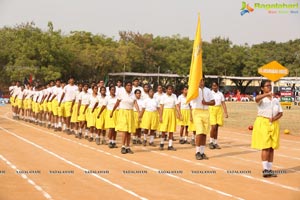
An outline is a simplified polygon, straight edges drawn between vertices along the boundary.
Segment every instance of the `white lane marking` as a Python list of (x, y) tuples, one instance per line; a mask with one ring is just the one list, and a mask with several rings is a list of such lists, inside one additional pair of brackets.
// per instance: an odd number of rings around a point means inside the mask
[[(32, 180), (26, 175), (25, 174), (21, 174), (21, 177), (24, 179), (36, 189), (41, 192), (46, 199), (52, 199), (52, 197), (45, 191)], [(15, 170), (18, 170), (17, 167), (7, 160), (4, 156), (0, 154), (0, 158), (10, 167)]]
[[(267, 183), (271, 185), (276, 186), (287, 189), (295, 191), (300, 191), (300, 189), (273, 182), (263, 179), (256, 178), (254, 177), (241, 174), (236, 174), (248, 179), (255, 180), (261, 182)], [(89, 146), (85, 144), (80, 143), (70, 139), (57, 135), (39, 128), (25, 124), (23, 125), (39, 130), (51, 135), (55, 136), (71, 142), (76, 143), (80, 145), (97, 151), (105, 154), (106, 153), (108, 152), (104, 151), (103, 151)], [(200, 165), (208, 167), (212, 169), (223, 171), (225, 171), (226, 173), (227, 170), (213, 166), (203, 164), (198, 162), (194, 162), (190, 160), (186, 159), (183, 159), (175, 156), (171, 156), (171, 157), (176, 159), (186, 161), (184, 162), (189, 162), (196, 165)], [(110, 154), (114, 156), (113, 157), (126, 161), (135, 163), (136, 162), (130, 160), (124, 159), (121, 158), (121, 157)], [(250, 149), (250, 148), (246, 150), (256, 151), (258, 150)], [(155, 153), (160, 154), (160, 153), (153, 151), (149, 151)], [(170, 157), (169, 155), (165, 154), (164, 156)], [(136, 163), (137, 164), (139, 164), (140, 163)], [(231, 137), (230, 139), (232, 139)], [(163, 155), (162, 153), (161, 155)], [(249, 178), (250, 177), (252, 178)]]
[[(66, 159), (43, 147), (20, 136), (11, 131), (8, 130), (0, 126), (0, 129), (9, 134), (39, 149), (69, 164), (83, 171), (88, 171), (88, 170)], [(91, 174), (95, 177), (113, 186), (138, 198), (139, 199), (143, 200), (147, 200), (148, 199), (137, 194), (130, 190), (126, 189), (125, 188), (102, 177), (97, 174)], [(39, 188), (35, 187), (38, 189), (41, 189)]]
[[(241, 176), (246, 178), (261, 182), (262, 182), (275, 186), (283, 188), (294, 191), (299, 192), (300, 190), (300, 188), (298, 188), (281, 184), (280, 183), (276, 183), (268, 180), (257, 178), (248, 175), (242, 174), (233, 174), (236, 175)], [(207, 167), (213, 169), (223, 171), (227, 171), (225, 169), (209, 165), (208, 165), (201, 163), (196, 163), (192, 161), (187, 159), (183, 159), (179, 157), (175, 156), (171, 156), (167, 154), (163, 153), (155, 152), (157, 151), (151, 151), (150, 149), (150, 152), (157, 154), (162, 155), (166, 157), (169, 157), (186, 162), (196, 165), (199, 165)], [(149, 150), (148, 148), (147, 150)]]
[[(120, 160), (120, 159), (127, 162), (137, 165), (155, 172), (157, 172), (160, 170), (139, 163), (134, 161), (129, 160), (115, 155), (105, 151), (100, 150), (78, 142), (73, 141), (73, 140), (58, 136), (52, 133), (48, 133), (47, 131), (42, 131), (47, 133), (63, 139), (80, 145), (90, 149), (93, 150), (100, 152), (107, 155), (112, 156)], [(183, 178), (177, 176), (172, 174), (163, 174), (165, 175), (176, 179), (190, 184), (195, 185), (207, 190), (218, 193), (218, 194), (236, 199), (241, 200), (243, 200), (243, 198), (232, 195), (224, 192), (196, 182)], [(66, 162), (71, 165), (83, 170), (83, 171), (87, 171), (87, 169), (85, 169), (76, 164), (75, 164), (48, 150), (24, 138), (2, 127), (0, 127), (0, 129), (34, 146), (58, 158)], [(93, 175), (97, 177), (99, 175), (95, 174), (91, 174)], [(103, 178), (99, 176), (99, 177), (99, 178)], [(146, 198), (141, 198), (144, 199)]]

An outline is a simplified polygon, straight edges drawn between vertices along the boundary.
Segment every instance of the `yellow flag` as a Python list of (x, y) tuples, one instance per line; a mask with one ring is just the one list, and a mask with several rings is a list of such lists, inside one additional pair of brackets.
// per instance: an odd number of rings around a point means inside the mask
[(189, 85), (186, 102), (188, 103), (192, 100), (198, 97), (199, 85), (200, 81), (202, 78), (202, 44), (201, 33), (200, 20), (200, 16), (198, 13), (198, 21), (195, 38), (193, 46), (193, 51), (192, 56), (190, 69), (188, 87)]

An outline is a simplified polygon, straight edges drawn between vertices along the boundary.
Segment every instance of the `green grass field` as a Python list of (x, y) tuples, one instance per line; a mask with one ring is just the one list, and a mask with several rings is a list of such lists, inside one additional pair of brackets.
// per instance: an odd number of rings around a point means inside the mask
[[(257, 112), (256, 103), (252, 102), (226, 102), (227, 107), (228, 111), (229, 117), (228, 119), (225, 119), (225, 125), (224, 125), (226, 128), (230, 128), (242, 130), (248, 130), (248, 126), (253, 124), (255, 120)], [(281, 130), (282, 133), (284, 129), (289, 129), (291, 134), (300, 136), (300, 106), (294, 106), (294, 104), (290, 110), (289, 110), (284, 107), (283, 108), (283, 116), (280, 120)]]

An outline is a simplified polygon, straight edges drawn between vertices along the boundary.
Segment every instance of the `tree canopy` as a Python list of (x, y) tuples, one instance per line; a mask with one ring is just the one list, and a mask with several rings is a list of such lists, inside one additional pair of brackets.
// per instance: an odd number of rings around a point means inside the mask
[[(64, 35), (60, 30), (55, 30), (53, 24), (49, 21), (47, 30), (41, 30), (32, 22), (9, 27), (0, 28), (0, 83), (6, 85), (13, 80), (22, 80), (31, 75), (37, 80), (45, 82), (53, 79), (60, 78), (66, 79), (70, 74), (79, 80), (91, 81), (103, 78), (108, 72), (121, 72), (125, 69), (126, 71), (151, 73), (157, 72), (159, 66), (161, 73), (176, 73), (182, 75), (188, 75), (191, 59), (193, 40), (179, 35), (167, 36), (163, 37), (150, 34), (143, 34), (127, 31), (120, 31), (118, 40), (104, 35), (94, 34), (84, 31), (74, 31)], [(283, 43), (277, 43), (273, 41), (250, 46), (246, 44), (242, 45), (235, 45), (227, 38), (217, 37), (209, 41), (203, 41), (203, 60), (204, 74), (216, 75), (239, 76), (258, 76), (257, 72), (257, 68), (275, 59), (290, 70), (290, 76), (295, 76), (300, 73), (300, 39), (291, 40)]]

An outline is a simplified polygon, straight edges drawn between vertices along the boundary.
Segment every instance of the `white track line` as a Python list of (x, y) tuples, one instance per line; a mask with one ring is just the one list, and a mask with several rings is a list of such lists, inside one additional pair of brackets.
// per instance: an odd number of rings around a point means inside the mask
[[(114, 155), (105, 151), (100, 150), (89, 146), (90, 145), (83, 144), (67, 138), (60, 136), (36, 127), (19, 122), (19, 123), (24, 125), (41, 131), (59, 138), (61, 138), (68, 141), (79, 144), (80, 145), (97, 151), (103, 153), (107, 155), (111, 155), (115, 157), (116, 157), (116, 155)], [(263, 179), (261, 179), (246, 175), (242, 174), (236, 174), (248, 179), (255, 180), (261, 182), (267, 183), (271, 185), (276, 186), (294, 191), (300, 191), (300, 189), (273, 182)], [(225, 171), (226, 172), (227, 170), (209, 165), (207, 165), (197, 162), (192, 161), (187, 159), (183, 159), (175, 156), (170, 156), (172, 157), (183, 161), (193, 163), (193, 164), (205, 166), (215, 170)], [(129, 162), (133, 162), (133, 161), (125, 159), (124, 159), (121, 157), (117, 156), (120, 159), (122, 159)], [(159, 153), (154, 151), (150, 151), (151, 152), (156, 153), (160, 154)], [(166, 155), (163, 156), (171, 157), (166, 154)], [(250, 150), (257, 151), (257, 150), (250, 149)], [(14, 120), (7, 118), (10, 120), (14, 121)]]
[[(53, 199), (47, 192), (43, 190), (41, 186), (38, 185), (26, 175), (24, 174), (20, 174), (20, 176), (24, 179), (30, 184), (37, 190), (42, 193), (45, 198), (50, 200)], [(16, 171), (19, 171), (17, 167), (9, 161), (2, 155), (0, 153), (0, 158), (11, 168)]]
[[(115, 157), (116, 157), (116, 155), (91, 147), (88, 145), (83, 144), (67, 138), (60, 136), (36, 127), (29, 125), (28, 125), (25, 123), (20, 123), (19, 121), (19, 123), (24, 125), (41, 131), (54, 136), (57, 137), (61, 138), (68, 141), (79, 144), (80, 145), (97, 151), (103, 153), (107, 155), (111, 155)], [(246, 175), (242, 174), (235, 174), (252, 180), (255, 180), (261, 182), (267, 183), (271, 185), (294, 191), (300, 191), (300, 189), (298, 188), (293, 187), (273, 182), (263, 179), (261, 179)], [(183, 159), (175, 156), (171, 156), (167, 154), (165, 154), (164, 156), (170, 157), (187, 162), (188, 162), (192, 163), (196, 165), (200, 165), (208, 167), (215, 170), (225, 171), (226, 172), (227, 170), (209, 165), (207, 165), (197, 162), (186, 159)], [(127, 161), (132, 163), (133, 161), (125, 159), (124, 159), (121, 157), (117, 156), (118, 159), (123, 159), (121, 160)], [(153, 151), (150, 150), (150, 152), (151, 152), (163, 155), (160, 153)], [(257, 151), (257, 150), (250, 149), (250, 150)], [(134, 162), (134, 164), (140, 164), (135, 162)], [(7, 118), (10, 120), (14, 121), (14, 120)]]
[[(13, 132), (6, 129), (0, 126), (0, 129), (9, 134), (35, 147), (61, 160), (70, 165), (79, 169), (83, 171), (88, 171), (88, 169), (86, 169), (58, 155), (51, 151), (46, 149), (41, 146), (22, 137)], [(137, 198), (142, 200), (146, 200), (148, 199), (137, 194), (130, 190), (126, 189), (125, 188), (102, 177), (97, 174), (90, 174), (92, 175), (98, 179), (111, 185), (123, 191), (128, 193)]]
[[(100, 152), (118, 159), (118, 160), (122, 160), (128, 162), (132, 164), (137, 165), (157, 173), (160, 169), (153, 168), (139, 163), (134, 161), (129, 160), (124, 158), (99, 149), (94, 148), (82, 143), (76, 142), (72, 140), (50, 133), (50, 134), (68, 141), (70, 141), (90, 149)], [(240, 200), (243, 200), (243, 198), (235, 196), (219, 190), (210, 187), (190, 180), (171, 174), (163, 174), (165, 175), (172, 178), (197, 186), (210, 191), (215, 192), (221, 195), (232, 198)], [(2, 130), (34, 146), (58, 158), (66, 162), (71, 165), (76, 167), (84, 171), (88, 170), (86, 169), (85, 169), (76, 164), (75, 164), (48, 150), (24, 138), (2, 127), (0, 127)], [(101, 179), (105, 179), (104, 178), (103, 178), (99, 176), (100, 180)], [(94, 174), (93, 175), (97, 177), (98, 177), (98, 175)], [(42, 131), (47, 133), (49, 133), (46, 131)], [(143, 199), (147, 199), (145, 198), (140, 198)]]
[[(300, 191), (300, 188), (293, 187), (285, 185), (278, 183), (272, 182), (268, 180), (257, 178), (248, 175), (242, 174), (233, 174), (235, 175), (242, 176), (242, 177), (257, 181), (262, 182), (275, 186), (290, 190), (298, 192)], [(167, 154), (154, 151), (152, 151), (150, 150), (150, 152), (161, 155), (166, 157), (170, 157), (179, 160), (196, 165), (204, 166), (212, 169), (215, 170), (225, 171), (226, 173), (227, 169), (226, 171), (225, 169), (213, 166), (204, 164), (202, 163), (191, 161), (193, 160), (183, 159), (182, 158), (175, 156), (171, 156)]]

